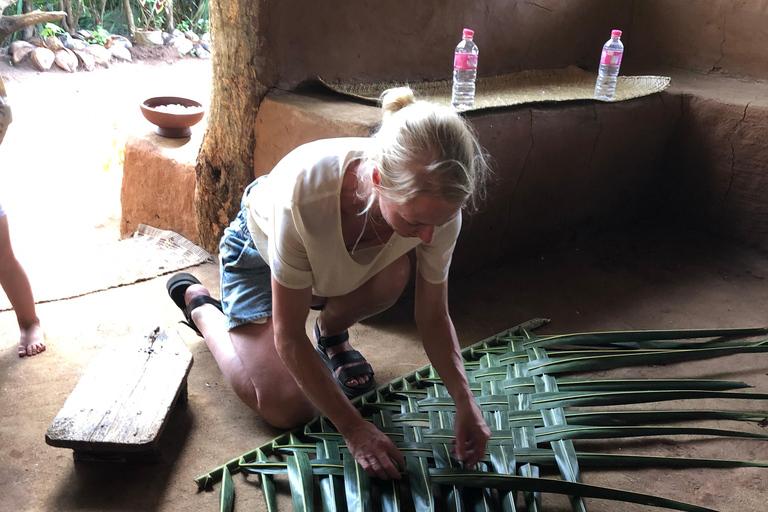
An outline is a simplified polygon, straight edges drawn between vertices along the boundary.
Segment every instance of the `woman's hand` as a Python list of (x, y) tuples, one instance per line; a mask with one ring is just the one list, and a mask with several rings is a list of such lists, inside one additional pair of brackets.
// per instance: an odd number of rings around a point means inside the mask
[(400, 470), (406, 466), (405, 459), (400, 451), (388, 437), (373, 425), (361, 418), (352, 428), (344, 432), (344, 435), (348, 449), (369, 476), (387, 480), (401, 478)]
[(455, 441), (455, 452), (458, 460), (463, 462), (466, 468), (473, 468), (485, 455), (486, 447), (491, 434), (490, 430), (485, 422), (479, 409), (476, 404), (473, 402), (461, 407), (457, 403), (457, 410), (454, 422)]

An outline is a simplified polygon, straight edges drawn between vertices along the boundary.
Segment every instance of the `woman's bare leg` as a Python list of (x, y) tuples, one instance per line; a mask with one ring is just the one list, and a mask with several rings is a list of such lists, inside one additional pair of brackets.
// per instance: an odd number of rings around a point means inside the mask
[[(225, 377), (239, 398), (272, 425), (279, 428), (291, 428), (308, 421), (318, 414), (317, 409), (301, 390), (279, 356), (275, 347), (273, 326), (271, 317), (265, 324), (246, 324), (227, 332), (225, 315), (213, 305), (206, 304), (193, 310), (192, 319), (205, 338), (206, 343)], [(185, 291), (185, 300), (188, 304), (195, 296), (210, 293), (201, 285), (192, 285)]]
[(20, 331), (20, 342), (18, 350), (19, 357), (35, 355), (46, 350), (44, 335), (37, 316), (31, 287), (26, 273), (16, 258), (11, 245), (7, 218), (4, 214), (0, 219), (0, 284), (7, 295), (16, 315)]
[[(405, 255), (396, 260), (357, 289), (347, 295), (328, 298), (316, 322), (322, 336), (331, 336), (342, 333), (356, 323), (386, 310), (392, 306), (402, 294), (410, 279), (410, 262)], [(337, 353), (352, 350), (351, 344), (346, 342), (327, 349), (327, 353), (331, 357)], [(361, 375), (353, 379), (348, 380), (345, 384), (350, 387), (361, 385), (369, 380), (370, 375)]]

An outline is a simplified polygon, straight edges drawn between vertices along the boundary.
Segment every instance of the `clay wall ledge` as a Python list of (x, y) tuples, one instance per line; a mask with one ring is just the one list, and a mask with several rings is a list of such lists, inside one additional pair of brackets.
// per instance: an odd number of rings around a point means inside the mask
[[(484, 211), (467, 219), (457, 249), (454, 268), (460, 272), (504, 262), (563, 244), (586, 230), (628, 222), (653, 213), (673, 216), (686, 222), (764, 249), (768, 248), (768, 151), (768, 82), (704, 74), (668, 67), (643, 74), (664, 74), (673, 78), (673, 85), (661, 94), (619, 103), (581, 102), (529, 105), (472, 113), (468, 116), (493, 159), (497, 177)], [(151, 133), (130, 137), (126, 149), (123, 194), (123, 234), (131, 234), (139, 222), (176, 231), (197, 242), (194, 220), (194, 162), (204, 128), (196, 126), (193, 140), (178, 148)], [(301, 144), (326, 137), (369, 136), (380, 122), (380, 109), (330, 93), (271, 91), (260, 106), (256, 122), (255, 177), (267, 173), (287, 152)], [(174, 204), (168, 204), (167, 197), (179, 198)]]

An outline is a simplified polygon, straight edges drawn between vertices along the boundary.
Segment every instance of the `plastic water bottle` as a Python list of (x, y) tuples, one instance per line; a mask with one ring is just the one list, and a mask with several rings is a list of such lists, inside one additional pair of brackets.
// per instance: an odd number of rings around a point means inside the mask
[(477, 46), (473, 41), (474, 30), (464, 28), (462, 41), (455, 48), (452, 98), (451, 103), (454, 108), (462, 110), (474, 107), (475, 87), (479, 50)]
[(607, 41), (603, 47), (598, 75), (594, 95), (598, 99), (613, 99), (621, 62), (623, 56), (624, 46), (620, 39), (622, 32), (621, 30), (613, 30), (611, 34), (611, 39)]

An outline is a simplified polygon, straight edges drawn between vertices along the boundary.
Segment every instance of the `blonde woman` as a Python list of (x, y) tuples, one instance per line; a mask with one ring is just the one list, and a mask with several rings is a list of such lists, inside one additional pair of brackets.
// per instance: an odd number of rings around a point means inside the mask
[[(382, 478), (398, 478), (405, 462), (401, 453), (387, 437), (364, 419), (347, 399), (375, 388), (374, 372), (362, 355), (350, 346), (348, 330), (353, 324), (392, 307), (410, 280), (410, 265), (406, 253), (416, 250), (415, 321), (426, 352), (456, 404), (455, 428), (457, 457), (471, 467), (483, 457), (490, 432), (468, 386), (456, 335), (447, 307), (448, 270), (461, 223), (461, 210), (474, 208), (483, 195), (488, 168), (483, 153), (470, 127), (453, 110), (415, 101), (411, 89), (404, 88), (387, 91), (382, 98), (384, 121), (373, 138), (346, 138), (322, 140), (303, 145), (286, 156), (269, 175), (260, 177), (246, 189), (240, 214), (226, 230), (220, 245), (222, 302), (211, 298), (199, 281), (187, 273), (174, 276), (168, 283), (169, 294), (184, 312), (188, 324), (202, 335), (228, 381), (241, 399), (274, 426), (288, 429), (324, 413), (342, 433), (350, 450), (368, 474)], [(304, 330), (309, 308), (320, 309), (311, 345)]]

